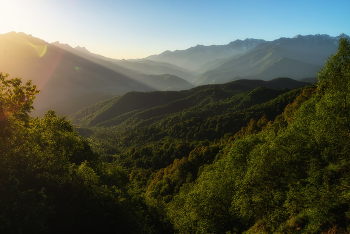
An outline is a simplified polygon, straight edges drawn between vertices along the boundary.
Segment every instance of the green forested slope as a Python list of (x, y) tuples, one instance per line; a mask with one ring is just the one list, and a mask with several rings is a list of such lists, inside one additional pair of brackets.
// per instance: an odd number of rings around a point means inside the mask
[[(114, 126), (123, 122), (134, 115), (141, 115), (140, 120), (144, 120), (152, 117), (179, 112), (191, 107), (197, 106), (201, 108), (209, 104), (211, 105), (205, 108), (213, 112), (211, 115), (217, 115), (223, 111), (216, 113), (212, 107), (217, 106), (227, 109), (237, 104), (234, 100), (237, 98), (236, 95), (245, 91), (249, 91), (260, 86), (275, 89), (281, 89), (286, 88), (293, 89), (302, 87), (311, 84), (306, 82), (301, 82), (286, 78), (280, 78), (269, 81), (255, 80), (240, 80), (220, 85), (211, 85), (201, 86), (188, 90), (176, 92), (172, 91), (162, 92), (151, 92), (147, 93), (133, 92), (128, 93), (120, 97), (105, 101), (84, 109), (72, 115), (71, 118), (74, 124), (81, 126), (93, 126), (97, 125), (104, 126)], [(258, 101), (265, 102), (270, 99), (273, 95), (266, 91), (266, 95), (262, 95), (264, 99)], [(147, 117), (145, 112), (149, 112), (149, 117)], [(103, 123), (107, 121), (109, 123)]]
[[(309, 100), (303, 103), (292, 118), (287, 121), (288, 109), (262, 132), (258, 134), (253, 134), (235, 141), (231, 146), (230, 152), (224, 157), (206, 168), (196, 182), (183, 187), (180, 192), (169, 204), (167, 211), (177, 230), (182, 233), (240, 233), (244, 231), (248, 233), (348, 233), (349, 207), (349, 148), (350, 132), (348, 116), (349, 84), (349, 76), (350, 66), (349, 62), (350, 48), (349, 43), (343, 40), (340, 45), (342, 50), (328, 61), (326, 66), (319, 76), (321, 83), (318, 88), (318, 92)], [(283, 127), (279, 122), (287, 122), (287, 127)]]
[[(274, 87), (283, 87), (283, 84), (295, 88), (295, 85), (304, 85), (308, 83), (295, 82), (290, 79), (280, 79), (267, 82), (242, 80), (220, 85), (212, 85), (197, 87), (188, 91), (174, 92), (129, 93), (120, 97), (112, 99), (84, 109), (73, 116), (73, 122), (83, 127), (77, 130), (91, 139), (100, 154), (115, 155), (126, 152), (129, 147), (141, 147), (151, 143), (166, 141), (170, 139), (186, 141), (199, 141), (220, 139), (227, 133), (235, 134), (253, 118), (260, 119), (265, 115), (269, 120), (273, 120), (277, 115), (281, 114), (285, 106), (292, 102), (301, 93), (302, 89), (290, 91), (286, 89), (277, 90), (260, 87), (255, 89), (252, 88), (264, 85)], [(146, 159), (142, 159), (147, 161), (151, 160), (152, 154)], [(241, 92), (245, 90), (253, 90), (246, 92)]]

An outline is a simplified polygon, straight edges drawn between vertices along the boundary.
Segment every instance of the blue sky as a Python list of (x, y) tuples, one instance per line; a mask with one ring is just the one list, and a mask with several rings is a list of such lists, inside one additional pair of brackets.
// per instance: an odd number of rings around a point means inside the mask
[(304, 35), (321, 33), (336, 36), (342, 33), (350, 35), (350, 0), (315, 1), (264, 0), (218, 0), (214, 1), (180, 0), (117, 0), (113, 1), (79, 0), (1, 0), (2, 18), (0, 24), (0, 34), (13, 31), (31, 34), (48, 42), (58, 41), (73, 46), (82, 46), (94, 53), (118, 59), (142, 58), (152, 54), (158, 54), (166, 50), (186, 49), (197, 44), (208, 45), (217, 44), (225, 44), (237, 39), (254, 38), (272, 40), (282, 37), (293, 37), (298, 34)]

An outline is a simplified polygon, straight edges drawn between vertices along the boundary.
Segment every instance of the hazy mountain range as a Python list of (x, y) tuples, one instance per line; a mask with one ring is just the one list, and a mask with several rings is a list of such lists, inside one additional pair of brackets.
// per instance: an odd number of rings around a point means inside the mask
[(177, 65), (194, 71), (198, 70), (201, 66), (213, 60), (220, 59), (243, 54), (261, 44), (265, 42), (265, 40), (259, 39), (253, 39), (249, 38), (244, 40), (245, 41), (239, 40), (233, 41), (226, 45), (214, 45), (208, 46), (198, 45), (185, 50), (177, 50), (172, 52), (170, 51), (166, 51), (158, 55), (151, 55), (146, 59), (157, 61), (172, 63)]
[(26, 34), (12, 32), (0, 35), (0, 72), (8, 73), (13, 77), (22, 77), (24, 81), (31, 79), (39, 88), (41, 92), (35, 101), (36, 112), (33, 114), (41, 114), (51, 108), (59, 110), (57, 114), (69, 114), (102, 100), (131, 91), (151, 91), (186, 90), (192, 88), (196, 85), (223, 83), (239, 79), (252, 79), (269, 80), (280, 77), (286, 77), (297, 79), (315, 77), (327, 58), (337, 50), (337, 44), (340, 37), (350, 37), (343, 34), (336, 37), (321, 35), (297, 36), (293, 38), (282, 38), (272, 41), (257, 39), (236, 40), (226, 45), (213, 45), (209, 46), (197, 45), (186, 50), (168, 51), (139, 60), (118, 60), (91, 53), (85, 47), (73, 47), (58, 42), (50, 43)]
[(348, 35), (342, 34), (336, 37), (332, 37), (324, 34), (322, 34), (304, 36), (298, 35), (292, 38), (282, 38), (271, 41), (266, 41), (259, 39), (254, 39), (236, 40), (226, 45), (218, 46), (198, 46), (190, 48), (186, 50), (178, 50), (173, 52), (167, 51), (161, 54), (147, 57), (147, 59), (160, 60), (167, 62), (172, 62), (178, 65), (184, 64), (200, 74), (191, 82), (198, 85), (213, 83), (222, 83), (242, 78), (267, 80), (279, 77), (287, 77), (295, 79), (299, 79), (307, 77), (316, 77), (319, 70), (324, 66), (325, 62), (329, 56), (337, 51), (338, 42), (341, 37), (349, 38)]
[[(57, 43), (50, 44), (42, 40), (23, 33), (12, 33), (0, 35), (0, 72), (8, 73), (13, 77), (21, 77), (25, 80), (33, 79), (33, 83), (38, 85), (41, 92), (35, 101), (36, 110), (47, 110), (55, 103), (93, 93), (102, 93), (116, 95), (120, 95), (130, 91), (182, 90), (194, 87), (193, 85), (183, 79), (173, 75), (145, 75), (100, 58), (101, 57), (90, 53), (84, 53), (81, 48), (73, 49), (67, 45), (62, 46)], [(81, 109), (85, 106), (78, 105), (77, 108)], [(100, 100), (98, 97), (96, 101)]]
[(55, 42), (51, 44), (71, 52), (82, 57), (89, 59), (92, 57), (99, 59), (104, 60), (128, 69), (140, 74), (155, 75), (171, 74), (182, 78), (187, 80), (191, 80), (195, 78), (199, 73), (180, 67), (170, 63), (159, 61), (161, 62), (157, 62), (152, 60), (144, 59), (133, 59), (127, 60), (123, 59), (121, 60), (109, 58), (96, 54), (91, 53), (84, 47), (77, 47), (73, 48), (66, 44), (62, 44), (58, 42)]

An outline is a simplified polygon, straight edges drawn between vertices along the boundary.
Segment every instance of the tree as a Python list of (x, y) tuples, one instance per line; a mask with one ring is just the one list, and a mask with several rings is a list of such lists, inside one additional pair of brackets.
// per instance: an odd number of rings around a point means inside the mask
[(342, 38), (339, 41), (338, 52), (330, 57), (326, 63), (326, 64), (319, 73), (318, 78), (320, 82), (319, 88), (329, 91), (330, 90), (343, 92), (349, 91), (350, 85), (350, 43), (348, 39)]
[(4, 74), (0, 71), (0, 121), (5, 119), (10, 116), (14, 114), (18, 116), (23, 116), (29, 113), (33, 108), (32, 104), (36, 94), (40, 92), (36, 85), (32, 85), (30, 80), (23, 86), (20, 78), (16, 78), (8, 79), (9, 74)]
[(117, 231), (121, 233), (140, 233), (140, 225), (135, 217), (139, 207), (134, 208), (126, 189), (127, 175), (121, 170), (112, 167), (107, 163), (102, 162), (99, 156), (91, 150), (87, 140), (79, 136), (70, 122), (63, 117), (58, 117), (52, 109), (42, 119), (29, 117), (29, 113), (33, 108), (32, 104), (36, 94), (40, 91), (30, 81), (23, 85), (20, 78), (8, 79), (9, 74), (4, 75), (0, 72), (0, 233), (85, 233), (89, 232), (98, 233), (113, 233)]
[(349, 109), (348, 104), (349, 104), (350, 82), (350, 43), (348, 39), (342, 38), (339, 41), (339, 45), (338, 52), (330, 57), (325, 66), (321, 71), (318, 76), (320, 83), (319, 87), (318, 87), (321, 92), (327, 92), (332, 94), (342, 100), (342, 108), (341, 112), (345, 121), (345, 129), (350, 137)]

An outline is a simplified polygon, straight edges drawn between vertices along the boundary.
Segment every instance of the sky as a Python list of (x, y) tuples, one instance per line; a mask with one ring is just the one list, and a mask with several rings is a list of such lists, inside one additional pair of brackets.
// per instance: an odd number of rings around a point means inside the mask
[(116, 59), (130, 59), (143, 58), (153, 54), (158, 54), (168, 50), (172, 51), (185, 49), (198, 45), (222, 45), (238, 39), (252, 38), (269, 40), (273, 40), (282, 37), (293, 37), (297, 35), (322, 34), (328, 34), (333, 37), (343, 33), (350, 35), (350, 0), (232, 0), (199, 1), (195, 0), (0, 0), (1, 17), (0, 24), (0, 35), (13, 31), (26, 33), (51, 43), (57, 41), (74, 47), (79, 46), (84, 47), (93, 53)]

